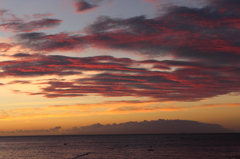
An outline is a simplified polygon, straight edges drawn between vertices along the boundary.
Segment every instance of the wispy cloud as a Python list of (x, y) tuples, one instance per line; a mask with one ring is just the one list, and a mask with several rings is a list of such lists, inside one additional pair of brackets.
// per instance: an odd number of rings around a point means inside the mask
[(36, 107), (34, 108), (30, 107), (26, 107), (7, 110), (0, 110), (0, 119), (5, 120), (27, 119), (38, 118), (44, 118), (49, 117), (47, 118), (64, 117), (72, 117), (98, 115), (106, 115), (121, 114), (138, 113), (147, 112), (170, 111), (183, 111), (195, 109), (204, 109), (221, 107), (230, 108), (240, 107), (240, 103), (216, 103), (212, 104), (190, 105), (179, 105), (175, 103), (163, 103), (158, 101), (146, 100), (134, 100), (130, 101), (110, 101), (95, 103), (78, 104), (66, 105), (53, 105), (42, 107)]
[(2, 27), (6, 30), (10, 30), (14, 32), (27, 32), (36, 31), (42, 29), (46, 29), (57, 26), (60, 24), (61, 20), (55, 19), (42, 19), (42, 20), (26, 22), (15, 21), (7, 23), (4, 23), (0, 25), (0, 27)]
[[(2, 12), (0, 12), (2, 16), (0, 18), (0, 28), (2, 28), (4, 30), (9, 30), (15, 33), (22, 32), (29, 32), (52, 28), (58, 26), (62, 21), (63, 20), (47, 18), (49, 16), (51, 16), (51, 14), (35, 14), (31, 16), (26, 15), (21, 18), (18, 17), (14, 14), (7, 10), (2, 10)], [(35, 20), (32, 20), (30, 19), (34, 19)]]
[(5, 134), (10, 135), (30, 135), (43, 134), (48, 135), (46, 134), (56, 133), (60, 131), (61, 130), (61, 126), (58, 126), (53, 128), (47, 129), (40, 129), (26, 130), (22, 130), (6, 131), (0, 131), (0, 134), (3, 135)]

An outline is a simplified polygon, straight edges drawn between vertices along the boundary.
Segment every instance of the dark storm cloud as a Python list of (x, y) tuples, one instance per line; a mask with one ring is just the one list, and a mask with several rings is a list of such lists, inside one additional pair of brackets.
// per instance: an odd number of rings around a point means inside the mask
[(169, 133), (184, 133), (182, 132), (189, 133), (227, 133), (231, 132), (231, 131), (222, 127), (221, 125), (215, 124), (202, 123), (194, 121), (182, 120), (168, 120), (158, 119), (160, 120), (145, 121), (147, 120), (140, 122), (129, 122), (117, 124), (109, 124), (105, 125), (99, 124), (99, 123), (83, 127), (74, 127), (71, 129), (66, 131), (67, 134), (148, 134)]

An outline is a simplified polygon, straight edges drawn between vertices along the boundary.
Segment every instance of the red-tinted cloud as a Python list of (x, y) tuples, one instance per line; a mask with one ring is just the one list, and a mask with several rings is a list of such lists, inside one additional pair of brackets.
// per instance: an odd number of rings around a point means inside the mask
[[(47, 56), (39, 55), (16, 55), (12, 55), (17, 60), (0, 62), (1, 73), (0, 74), (1, 77), (7, 77), (11, 76), (18, 77), (28, 77), (50, 75), (59, 75), (63, 76), (74, 75), (81, 75), (87, 71), (95, 71), (94, 75), (83, 78), (83, 77), (71, 80), (72, 81), (54, 79), (47, 82), (38, 83), (39, 85), (44, 84), (41, 92), (28, 92), (32, 95), (43, 95), (50, 98), (84, 96), (89, 94), (110, 97), (114, 96), (117, 97), (127, 96), (140, 97), (149, 97), (155, 100), (162, 101), (194, 101), (235, 92), (239, 92), (240, 84), (239, 80), (240, 76), (240, 66), (231, 65), (227, 66), (218, 65), (199, 62), (175, 61), (165, 60), (161, 61), (153, 60), (138, 61), (125, 58), (116, 58), (109, 56), (104, 56), (88, 57), (82, 58), (52, 55)], [(149, 69), (145, 69), (145, 65), (149, 65)], [(14, 83), (20, 83), (23, 81), (15, 81)]]
[(55, 19), (46, 19), (48, 18), (40, 20), (27, 22), (20, 21), (16, 21), (4, 23), (0, 24), (0, 27), (2, 27), (6, 30), (10, 30), (14, 32), (25, 32), (38, 31), (38, 30), (51, 28), (59, 25), (62, 21), (63, 20)]
[(99, 7), (99, 3), (104, 0), (76, 0), (75, 4), (74, 2), (74, 8), (75, 6), (76, 13), (81, 13), (97, 8), (95, 7)]
[(69, 51), (86, 48), (87, 45), (86, 42), (83, 37), (81, 37), (78, 35), (70, 35), (67, 33), (63, 33), (51, 35), (46, 35), (45, 33), (33, 32), (31, 33), (24, 33), (16, 35), (14, 38), (17, 42), (18, 45), (20, 45), (25, 48), (29, 48), (36, 51), (43, 51), (47, 52), (60, 51)]
[(7, 43), (0, 43), (0, 52), (5, 52), (9, 50), (9, 49), (13, 46)]
[[(229, 71), (203, 70), (187, 68), (180, 68), (176, 70), (171, 72), (149, 71), (142, 71), (140, 74), (134, 75), (123, 73), (101, 73), (90, 78), (80, 79), (76, 80), (72, 82), (61, 82), (53, 81), (44, 84), (49, 84), (49, 86), (43, 89), (42, 93), (47, 97), (75, 96), (86, 94), (97, 94), (108, 97), (117, 96), (149, 97), (161, 101), (194, 101), (219, 95), (227, 94), (231, 92), (239, 92), (240, 84), (238, 80), (239, 77), (238, 73), (234, 73), (234, 71), (230, 71), (234, 76), (224, 75)], [(234, 78), (237, 76), (238, 78)]]
[(102, 56), (92, 57), (80, 58), (63, 56), (53, 55), (55, 56), (33, 55), (19, 53), (21, 54), (17, 54), (10, 56), (19, 59), (19, 60), (8, 61), (4, 61), (0, 62), (0, 68), (2, 69), (1, 76), (14, 76), (25, 77), (49, 75), (66, 75), (81, 74), (81, 71), (104, 71), (125, 72), (142, 72), (147, 71), (143, 68), (132, 68), (131, 66), (134, 61), (130, 59), (124, 58), (116, 58), (109, 56)]
[[(235, 0), (218, 0), (220, 1), (211, 0), (208, 6), (200, 8), (180, 7), (179, 6), (168, 8), (164, 15), (149, 19), (144, 16), (139, 16), (125, 19), (105, 17), (100, 17), (92, 24), (85, 29), (86, 34), (82, 35), (76, 34), (64, 33), (48, 35), (47, 34), (34, 32), (28, 33), (22, 33), (15, 36), (15, 40), (16, 44), (37, 52), (69, 51), (80, 50), (88, 47), (116, 50), (137, 52), (141, 54), (153, 56), (169, 55), (174, 60), (165, 60), (161, 61), (153, 60), (138, 61), (130, 59), (122, 59), (106, 56), (79, 58), (60, 56), (38, 56), (26, 54), (20, 54), (12, 55), (18, 60), (12, 61), (5, 61), (0, 63), (2, 71), (0, 74), (2, 77), (11, 76), (17, 76), (21, 77), (30, 76), (57, 75), (79, 75), (85, 71), (96, 71), (96, 74), (88, 77), (67, 81), (52, 80), (43, 84), (49, 85), (40, 92), (28, 92), (32, 95), (43, 95), (47, 97), (83, 96), (84, 95), (120, 96), (149, 97), (161, 101), (194, 101), (234, 92), (239, 92), (240, 84), (238, 79), (240, 78), (240, 43), (239, 39), (240, 13), (240, 3)], [(150, 69), (146, 69), (143, 65), (148, 65)]]
[(205, 7), (199, 8), (181, 7), (177, 6), (168, 8), (166, 12), (161, 16), (149, 19), (144, 16), (138, 16), (126, 19), (105, 17), (103, 16), (99, 17), (96, 21), (85, 29), (86, 33), (84, 36), (76, 34), (63, 33), (51, 35), (47, 35), (43, 33), (30, 33), (20, 34), (16, 36), (16, 43), (26, 48), (29, 48), (36, 51), (44, 51), (48, 52), (57, 51), (72, 51), (91, 47), (104, 49), (132, 51), (151, 56), (160, 56), (168, 54), (179, 59), (198, 60), (211, 63), (239, 64), (238, 59), (240, 59), (240, 43), (239, 41), (240, 13), (238, 9), (239, 2), (232, 0), (228, 1), (223, 0), (219, 1), (210, 1), (209, 5)]
[[(37, 31), (43, 29), (48, 29), (59, 25), (62, 21), (63, 20), (47, 18), (49, 16), (51, 16), (51, 14), (36, 14), (29, 16), (30, 15), (26, 15), (22, 18), (20, 18), (6, 10), (1, 10), (0, 13), (1, 17), (0, 15), (0, 27), (4, 29), (5, 30), (9, 30), (13, 32), (28, 32)], [(33, 20), (30, 19), (35, 19)]]

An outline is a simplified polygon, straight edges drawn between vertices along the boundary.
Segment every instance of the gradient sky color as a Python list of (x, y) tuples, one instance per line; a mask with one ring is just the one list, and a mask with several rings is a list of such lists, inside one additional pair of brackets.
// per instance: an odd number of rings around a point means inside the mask
[(50, 0), (0, 0), (0, 93), (0, 135), (49, 134), (60, 134), (65, 131), (78, 127), (86, 126), (98, 123), (102, 124), (125, 123), (132, 121), (140, 122), (146, 120), (169, 119), (173, 120), (178, 119), (220, 125), (235, 132), (240, 132), (240, 39), (240, 1), (236, 0)]

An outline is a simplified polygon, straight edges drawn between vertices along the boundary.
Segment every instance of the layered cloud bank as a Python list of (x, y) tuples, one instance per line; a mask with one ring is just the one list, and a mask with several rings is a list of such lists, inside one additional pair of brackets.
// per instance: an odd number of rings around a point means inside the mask
[[(141, 97), (149, 97), (157, 101), (196, 101), (202, 99), (235, 92), (239, 92), (240, 86), (240, 75), (239, 71), (240, 67), (238, 64), (219, 64), (219, 65), (194, 61), (165, 60), (161, 61), (157, 60), (146, 60), (140, 61), (127, 58), (116, 58), (112, 56), (100, 56), (80, 58), (76, 57), (71, 57), (56, 55), (41, 55), (37, 54), (33, 55), (21, 53), (9, 56), (17, 60), (0, 62), (0, 66), (1, 70), (0, 77), (16, 77), (20, 78), (29, 77), (36, 77), (50, 75), (55, 75), (64, 77), (59, 79), (55, 78), (48, 79), (43, 82), (35, 82), (35, 84), (42, 86), (40, 92), (24, 92), (33, 95), (42, 95), (48, 98), (65, 97), (73, 97), (91, 95), (98, 95), (108, 97), (120, 97), (124, 96)], [(80, 77), (71, 80), (67, 80), (63, 78), (70, 75), (76, 75)], [(30, 84), (30, 80), (23, 82), (17, 82), (20, 84)], [(91, 72), (95, 71), (93, 75), (86, 75), (86, 72)], [(13, 84), (11, 82), (4, 85)]]

